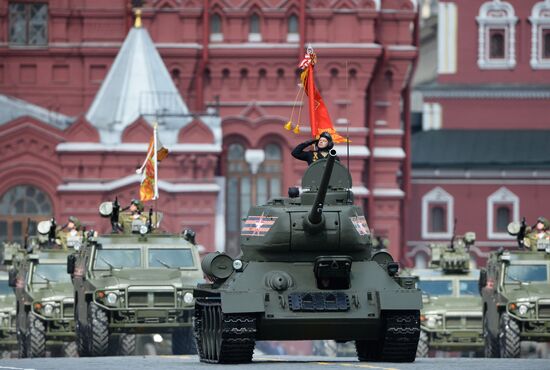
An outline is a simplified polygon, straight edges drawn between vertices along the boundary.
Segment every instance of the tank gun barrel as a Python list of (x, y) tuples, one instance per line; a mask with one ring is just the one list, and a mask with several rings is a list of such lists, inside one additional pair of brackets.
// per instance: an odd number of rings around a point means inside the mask
[(308, 220), (311, 224), (316, 225), (322, 223), (322, 216), (325, 199), (328, 188), (329, 183), (333, 168), (336, 157), (336, 152), (333, 148), (329, 152), (329, 154), (324, 172), (318, 190), (316, 197), (311, 210), (308, 216)]

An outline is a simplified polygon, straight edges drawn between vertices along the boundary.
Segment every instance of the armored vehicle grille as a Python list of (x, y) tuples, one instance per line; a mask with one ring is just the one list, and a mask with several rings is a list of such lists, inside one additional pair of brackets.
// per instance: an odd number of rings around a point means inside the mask
[(462, 327), (462, 322), (461, 317), (446, 317), (446, 327), (449, 328), (458, 328)]
[(462, 316), (446, 316), (445, 321), (447, 329), (462, 329), (466, 328), (470, 329), (477, 328), (482, 328), (482, 317)]
[(482, 318), (481, 316), (479, 317), (467, 317), (466, 320), (466, 327), (469, 328), (482, 328)]
[(148, 287), (148, 288), (141, 290), (134, 288), (128, 290), (128, 307), (175, 307), (176, 303), (174, 288), (168, 287)]
[(64, 303), (63, 306), (63, 317), (74, 317), (74, 303)]
[(545, 302), (545, 304), (540, 304), (539, 302), (538, 311), (538, 316), (541, 318), (550, 318), (550, 302)]

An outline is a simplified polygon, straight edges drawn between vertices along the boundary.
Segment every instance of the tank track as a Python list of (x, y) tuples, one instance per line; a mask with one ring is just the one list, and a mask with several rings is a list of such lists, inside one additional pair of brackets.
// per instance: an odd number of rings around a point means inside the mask
[(380, 334), (380, 340), (376, 341), (356, 341), (356, 348), (359, 361), (409, 362), (413, 362), (415, 360), (420, 334), (420, 311), (385, 311), (382, 317), (384, 321)]
[(195, 307), (195, 312), (194, 333), (198, 352), (201, 362), (214, 363), (247, 363), (251, 362), (255, 345), (255, 338), (257, 330), (256, 317), (252, 315), (242, 314), (224, 314), (221, 309), (221, 302), (219, 298), (217, 299), (197, 299)]
[(383, 342), (381, 350), (381, 360), (389, 362), (414, 362), (416, 354), (420, 333), (420, 311), (387, 311), (384, 313), (385, 327), (382, 333)]

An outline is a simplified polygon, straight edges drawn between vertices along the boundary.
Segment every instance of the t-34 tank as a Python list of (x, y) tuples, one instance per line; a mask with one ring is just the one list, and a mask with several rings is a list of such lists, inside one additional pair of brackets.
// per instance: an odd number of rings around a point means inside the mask
[(251, 361), (256, 340), (320, 340), (355, 341), (358, 359), (364, 361), (414, 362), (420, 330), (419, 315), (421, 307), (421, 292), (415, 287), (416, 277), (398, 277), (398, 265), (386, 251), (373, 252), (370, 233), (362, 209), (354, 205), (350, 174), (344, 166), (335, 160), (336, 151), (332, 150), (328, 159), (315, 162), (307, 169), (302, 180), (302, 194), (289, 194), (290, 198), (274, 198), (265, 205), (251, 207), (241, 233), (242, 256), (234, 260), (225, 254), (213, 253), (206, 256), (202, 264), (203, 270), (213, 283), (199, 285), (195, 290), (195, 335), (201, 361), (219, 363), (243, 363)]

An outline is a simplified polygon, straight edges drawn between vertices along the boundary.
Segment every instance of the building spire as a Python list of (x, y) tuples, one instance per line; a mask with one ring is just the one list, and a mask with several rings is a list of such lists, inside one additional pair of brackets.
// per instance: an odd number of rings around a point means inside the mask
[(134, 9), (135, 17), (134, 28), (141, 28), (142, 26), (142, 22), (141, 15), (142, 11), (141, 8), (136, 8)]

